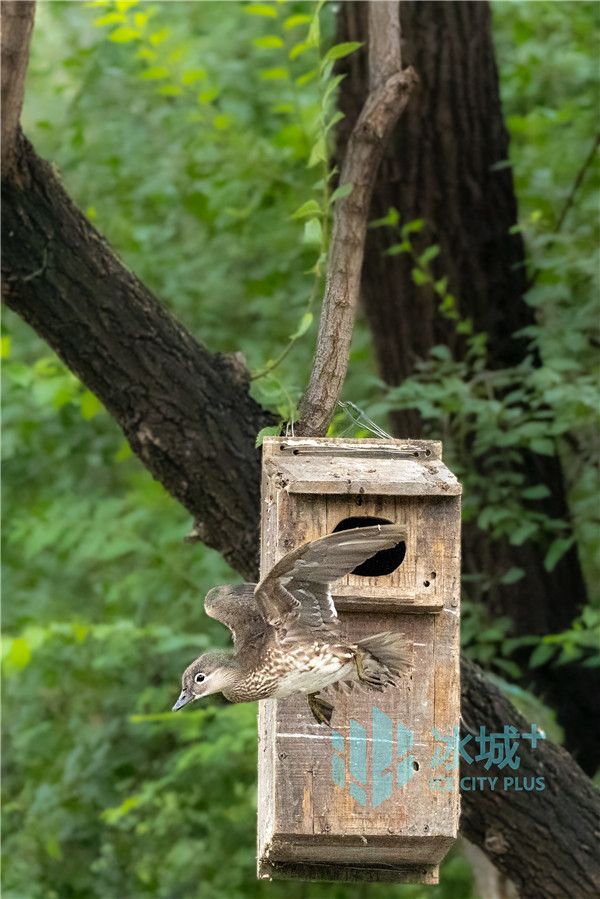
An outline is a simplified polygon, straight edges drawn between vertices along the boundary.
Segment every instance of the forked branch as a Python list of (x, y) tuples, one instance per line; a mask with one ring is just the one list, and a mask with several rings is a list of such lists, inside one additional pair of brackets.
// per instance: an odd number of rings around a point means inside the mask
[(418, 77), (411, 68), (403, 70), (401, 66), (399, 1), (369, 3), (369, 92), (363, 108), (349, 139), (340, 177), (340, 185), (352, 185), (351, 193), (336, 204), (326, 283), (315, 355), (309, 384), (300, 406), (300, 421), (295, 432), (301, 435), (320, 436), (325, 434), (340, 395), (346, 374), (356, 309), (358, 301), (366, 232), (372, 194), (377, 172), (388, 138), (406, 105)]
[(29, 43), (33, 27), (35, 3), (28, 0), (4, 0), (1, 5), (1, 91), (2, 113), (1, 140), (1, 158), (3, 174), (5, 177), (15, 158), (15, 148), (24, 93), (24, 89), (29, 53)]

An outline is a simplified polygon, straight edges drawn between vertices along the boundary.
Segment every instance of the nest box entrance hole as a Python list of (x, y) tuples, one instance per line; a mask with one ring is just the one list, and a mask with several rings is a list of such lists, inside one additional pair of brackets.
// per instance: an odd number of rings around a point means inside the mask
[[(404, 560), (406, 552), (406, 546), (405, 541), (399, 541), (396, 545), (386, 550), (381, 551), (353, 570), (352, 574), (365, 577), (376, 577), (389, 575), (398, 569)], [(374, 516), (352, 516), (344, 519), (336, 525), (333, 532), (373, 526), (379, 524), (385, 525), (394, 523), (388, 519)]]

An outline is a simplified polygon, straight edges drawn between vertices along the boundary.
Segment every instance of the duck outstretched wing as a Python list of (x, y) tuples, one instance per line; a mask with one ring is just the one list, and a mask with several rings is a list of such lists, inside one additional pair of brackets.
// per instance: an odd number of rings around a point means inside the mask
[(221, 586), (211, 589), (205, 598), (204, 607), (207, 614), (223, 624), (230, 630), (236, 648), (257, 638), (267, 630), (268, 625), (256, 601), (255, 594), (255, 584), (245, 583), (245, 584)]
[(391, 548), (405, 538), (405, 528), (393, 524), (351, 529), (331, 534), (306, 544), (285, 555), (258, 584), (255, 591), (257, 605), (268, 624), (288, 631), (292, 628), (331, 629), (338, 625), (337, 613), (331, 593), (331, 584), (348, 573), (380, 551)]

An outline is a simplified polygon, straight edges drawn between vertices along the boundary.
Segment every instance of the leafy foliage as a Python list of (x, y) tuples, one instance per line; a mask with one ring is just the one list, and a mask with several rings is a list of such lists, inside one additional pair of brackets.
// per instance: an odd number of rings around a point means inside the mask
[[(589, 29), (598, 24), (598, 9), (588, 4), (578, 4), (576, 13), (563, 28), (564, 4), (555, 4), (542, 8), (527, 3), (516, 16), (509, 4), (495, 4), (505, 109), (512, 136), (512, 160), (503, 163), (513, 165), (523, 217), (518, 227), (526, 239), (530, 287), (525, 299), (536, 311), (536, 324), (518, 333), (529, 341), (529, 352), (520, 364), (499, 371), (489, 363), (488, 334), (475, 332), (472, 321), (461, 316), (459, 299), (449, 293), (447, 279), (433, 276), (432, 263), (440, 252), (435, 244), (418, 253), (412, 240), (426, 225), (422, 219), (402, 223), (396, 209), (371, 226), (387, 228), (392, 236), (388, 254), (407, 253), (412, 259), (414, 284), (435, 290), (439, 314), (451, 321), (467, 345), (463, 359), (454, 359), (447, 345), (434, 346), (428, 358), (418, 361), (414, 375), (369, 408), (375, 417), (390, 409), (416, 408), (431, 436), (444, 439), (446, 457), (465, 485), (463, 517), (495, 539), (505, 538), (514, 547), (531, 540), (543, 555), (546, 571), (552, 572), (562, 555), (576, 543), (584, 566), (592, 608), (586, 607), (566, 633), (512, 643), (505, 641), (511, 621), (500, 619), (481, 630), (462, 629), (466, 647), (476, 660), (516, 677), (520, 669), (509, 653), (523, 645), (532, 645), (531, 667), (553, 659), (565, 662), (584, 658), (587, 665), (599, 665), (600, 628), (598, 618), (600, 563), (597, 536), (600, 524), (597, 503), (592, 499), (598, 491), (598, 382), (596, 361), (598, 341), (598, 232), (596, 210), (598, 190), (597, 147), (598, 74), (593, 64)], [(527, 485), (520, 467), (524, 452), (560, 456), (570, 491), (571, 521), (549, 517), (542, 504), (551, 492), (546, 484)], [(491, 587), (489, 574), (482, 571), (467, 589), (467, 618), (479, 619), (483, 610), (468, 606), (468, 600)], [(526, 572), (511, 566), (498, 576), (504, 585), (518, 582)], [(569, 34), (569, 53), (548, 54), (544, 41), (556, 46), (564, 41)]]

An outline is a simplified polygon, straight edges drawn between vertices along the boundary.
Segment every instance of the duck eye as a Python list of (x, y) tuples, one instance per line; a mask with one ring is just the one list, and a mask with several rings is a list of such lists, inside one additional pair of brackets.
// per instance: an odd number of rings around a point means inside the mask
[(195, 683), (198, 684), (202, 683), (205, 679), (205, 674), (201, 673), (197, 673), (194, 678)]

